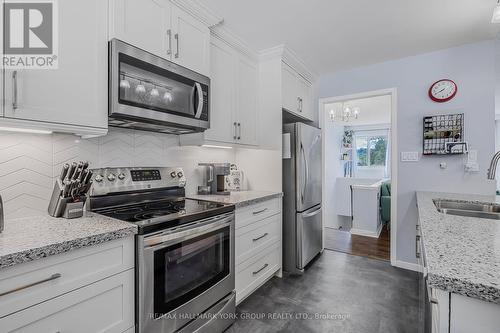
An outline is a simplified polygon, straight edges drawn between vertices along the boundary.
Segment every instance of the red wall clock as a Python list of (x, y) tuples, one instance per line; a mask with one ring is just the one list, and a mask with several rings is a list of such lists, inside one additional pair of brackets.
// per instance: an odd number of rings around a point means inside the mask
[(449, 101), (455, 97), (458, 89), (456, 83), (449, 79), (442, 79), (432, 84), (430, 88), (428, 93), (430, 98), (434, 101), (439, 103), (443, 103)]

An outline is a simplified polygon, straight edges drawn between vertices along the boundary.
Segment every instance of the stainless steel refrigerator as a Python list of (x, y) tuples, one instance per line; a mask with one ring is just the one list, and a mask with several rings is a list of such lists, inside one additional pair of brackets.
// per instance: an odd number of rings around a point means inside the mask
[(301, 123), (293, 123), (283, 125), (283, 132), (290, 134), (290, 156), (283, 156), (283, 190), (284, 194), (283, 235), (284, 246), (283, 251), (283, 262), (284, 270), (291, 273), (302, 273), (306, 265), (318, 254), (322, 251), (322, 208), (321, 204), (322, 188), (321, 132), (318, 128)]

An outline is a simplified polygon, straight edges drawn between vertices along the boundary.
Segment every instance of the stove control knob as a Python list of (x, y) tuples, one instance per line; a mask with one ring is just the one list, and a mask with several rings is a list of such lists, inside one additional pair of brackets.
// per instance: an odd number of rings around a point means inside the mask
[(98, 175), (95, 177), (95, 181), (99, 183), (103, 181), (103, 177), (102, 175)]
[(177, 174), (175, 173), (177, 172), (173, 171), (170, 173), (171, 178), (175, 178)]
[(180, 179), (181, 178), (183, 177), (183, 173), (182, 172), (178, 172), (177, 175)]
[(118, 175), (118, 179), (121, 180), (125, 179), (125, 177), (126, 177), (124, 173), (121, 173)]
[(112, 173), (110, 173), (107, 177), (108, 181), (112, 181), (111, 182), (115, 180), (116, 178), (116, 176)]

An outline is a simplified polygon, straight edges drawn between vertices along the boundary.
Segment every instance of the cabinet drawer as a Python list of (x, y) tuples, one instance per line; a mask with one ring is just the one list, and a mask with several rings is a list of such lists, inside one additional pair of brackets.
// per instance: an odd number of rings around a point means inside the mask
[(253, 259), (253, 258), (236, 267), (236, 275), (235, 279), (236, 291), (236, 302), (238, 303), (246, 297), (256, 289), (277, 271), (280, 267), (280, 253), (281, 242), (274, 244), (263, 251)]
[(52, 256), (0, 270), (0, 294), (8, 293), (0, 296), (0, 318), (7, 315), (92, 283), (134, 267), (134, 237), (129, 237), (108, 242), (100, 245), (92, 246)]
[(281, 198), (276, 198), (268, 200), (244, 207), (236, 209), (236, 222), (235, 228), (237, 229), (243, 227), (247, 225), (261, 220), (270, 216), (277, 214), (281, 211)]
[(235, 243), (236, 261), (236, 265), (249, 259), (254, 256), (268, 246), (281, 240), (280, 226), (281, 224), (281, 214), (277, 214), (257, 222), (238, 229), (235, 233), (236, 239)]
[(83, 333), (94, 332), (121, 333), (134, 325), (134, 269), (124, 272), (63, 295), (16, 313), (0, 319), (0, 326), (3, 332), (33, 333), (46, 332), (61, 332)]

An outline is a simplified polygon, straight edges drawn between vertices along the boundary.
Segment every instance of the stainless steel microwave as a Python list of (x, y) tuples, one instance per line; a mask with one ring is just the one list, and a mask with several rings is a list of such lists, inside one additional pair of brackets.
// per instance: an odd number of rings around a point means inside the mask
[(210, 78), (138, 48), (117, 39), (109, 41), (109, 126), (121, 127), (173, 134), (181, 134), (197, 132), (201, 132), (209, 128), (209, 100)]

